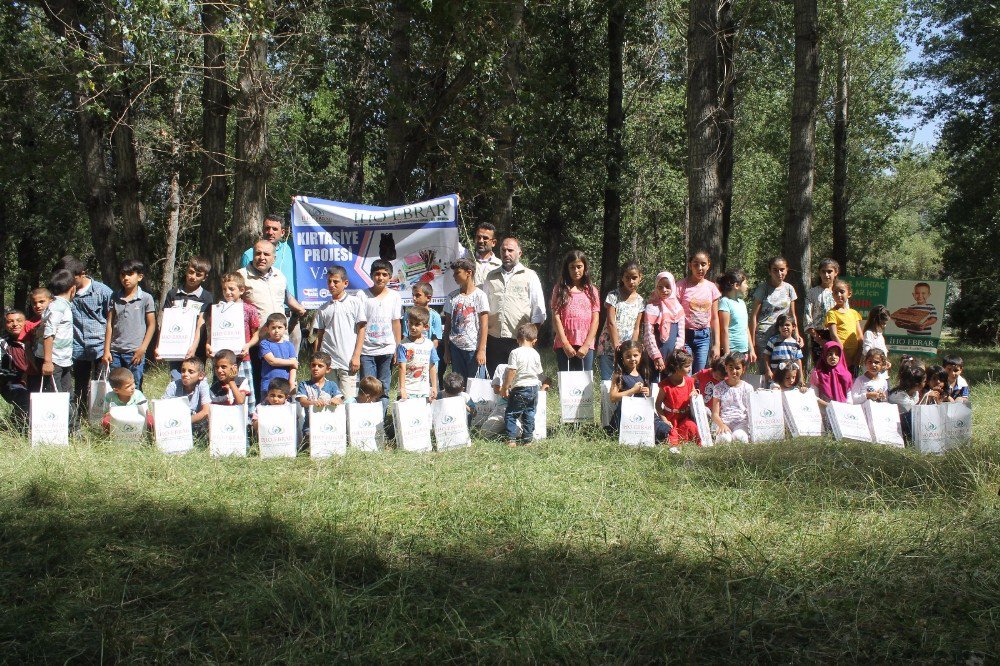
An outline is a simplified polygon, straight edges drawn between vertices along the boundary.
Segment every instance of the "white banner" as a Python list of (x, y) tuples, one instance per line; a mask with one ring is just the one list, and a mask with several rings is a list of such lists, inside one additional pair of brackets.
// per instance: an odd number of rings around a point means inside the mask
[(784, 418), (781, 393), (772, 391), (756, 391), (749, 395), (749, 413), (750, 437), (752, 442), (756, 443), (760, 442), (782, 440), (785, 434)]
[(564, 371), (558, 373), (559, 391), (562, 423), (592, 423), (594, 419), (594, 393), (595, 389), (593, 374), (589, 372), (579, 371)]
[(239, 355), (246, 343), (244, 323), (244, 311), (242, 302), (228, 303), (213, 304), (211, 311), (211, 346), (214, 353), (226, 349)]
[(210, 452), (213, 457), (232, 456), (245, 457), (247, 453), (246, 424), (246, 410), (244, 405), (222, 405), (212, 404), (210, 408), (210, 421), (209, 430)]
[(380, 402), (368, 403), (355, 403), (346, 404), (348, 422), (350, 447), (357, 450), (367, 452), (376, 452), (384, 446), (385, 434), (384, 414)]
[(275, 458), (279, 457), (294, 458), (297, 453), (297, 429), (295, 405), (290, 402), (283, 405), (259, 405), (256, 411), (259, 454), (261, 458)]
[(864, 411), (861, 405), (832, 401), (827, 405), (826, 414), (835, 438), (839, 440), (846, 439), (871, 443), (872, 437)]
[(650, 447), (655, 446), (655, 438), (654, 419), (659, 417), (655, 414), (652, 403), (648, 398), (642, 397), (627, 396), (622, 398), (620, 407), (621, 411), (619, 438), (621, 444), (632, 446)]
[(471, 440), (468, 425), (466, 401), (461, 397), (449, 397), (436, 400), (433, 404), (433, 431), (437, 450), (440, 451), (471, 446)]
[(182, 360), (187, 357), (187, 353), (194, 340), (199, 308), (169, 307), (162, 310), (162, 322), (158, 337), (157, 352), (160, 358), (166, 360)]
[(895, 404), (865, 400), (862, 405), (874, 442), (899, 448), (903, 448), (904, 444), (899, 411)]
[(182, 397), (166, 399), (152, 400), (152, 407), (155, 442), (160, 451), (167, 454), (179, 454), (194, 450), (190, 407), (187, 399)]
[(32, 446), (50, 445), (55, 446), (69, 446), (69, 415), (70, 393), (31, 393), (29, 397), (29, 411), (30, 439)]
[[(345, 455), (347, 447), (347, 407), (343, 405), (335, 405), (324, 407), (310, 406), (309, 411), (309, 434), (310, 456), (314, 458), (323, 458), (335, 455)], [(380, 409), (381, 403), (375, 403)]]
[(393, 412), (395, 423), (396, 441), (403, 450), (413, 452), (428, 452), (432, 450), (431, 433), (432, 420), (430, 411), (430, 407), (424, 397), (415, 399), (401, 400), (393, 403)]
[(811, 389), (804, 393), (796, 389), (781, 392), (785, 417), (790, 432), (793, 437), (820, 437), (823, 431), (822, 416), (815, 392)]

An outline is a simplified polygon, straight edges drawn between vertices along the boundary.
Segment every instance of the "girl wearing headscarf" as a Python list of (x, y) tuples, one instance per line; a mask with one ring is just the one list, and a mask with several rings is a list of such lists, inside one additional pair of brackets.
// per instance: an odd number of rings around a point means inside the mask
[(683, 333), (685, 318), (684, 310), (676, 295), (676, 287), (673, 275), (665, 271), (659, 273), (656, 277), (654, 289), (649, 298), (644, 311), (645, 317), (643, 328), (643, 344), (652, 366), (650, 382), (658, 382), (660, 375), (665, 369), (665, 359), (675, 350), (683, 349), (685, 342)]
[(839, 341), (833, 340), (825, 343), (821, 351), (820, 358), (810, 376), (810, 385), (816, 389), (819, 404), (825, 408), (830, 401), (843, 402), (848, 402), (848, 398), (853, 381), (853, 377), (847, 368), (842, 345)]

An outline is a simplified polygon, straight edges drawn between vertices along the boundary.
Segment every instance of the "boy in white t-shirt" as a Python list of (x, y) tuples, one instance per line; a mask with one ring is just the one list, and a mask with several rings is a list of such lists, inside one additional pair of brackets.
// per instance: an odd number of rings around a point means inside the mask
[(449, 293), (444, 308), (443, 317), (444, 337), (446, 341), (444, 348), (445, 363), (450, 364), (453, 370), (465, 378), (474, 378), (480, 366), (486, 366), (486, 346), (489, 310), (489, 301), (485, 293), (474, 284), (475, 267), (472, 260), (463, 258), (452, 263), (453, 277), (460, 288)]
[(340, 388), (346, 399), (356, 398), (362, 348), (366, 332), (366, 306), (360, 298), (347, 292), (348, 280), (346, 269), (335, 264), (327, 269), (327, 279), (330, 301), (322, 306), (317, 314), (315, 324), (317, 335), (314, 351), (323, 351), (331, 356), (331, 371), (329, 376)]
[[(520, 324), (516, 330), (516, 338), (519, 346), (511, 351), (500, 395), (507, 400), (505, 423), (508, 439), (508, 446), (526, 445), (532, 443), (535, 426), (535, 414), (538, 397), (540, 378), (543, 372), (540, 356), (534, 348), (537, 340), (537, 327), (530, 323)], [(518, 435), (518, 425), (519, 421), (521, 426), (520, 437)]]
[(414, 306), (407, 313), (408, 332), (407, 337), (397, 348), (397, 361), (399, 368), (399, 380), (400, 400), (424, 398), (432, 403), (437, 394), (437, 366), (439, 361), (437, 351), (431, 340), (424, 335), (429, 325), (430, 316), (426, 307)]
[[(360, 378), (376, 377), (385, 387), (391, 383), (392, 365), (396, 350), (402, 338), (401, 325), (402, 300), (398, 290), (387, 288), (392, 272), (392, 265), (389, 261), (378, 259), (371, 264), (370, 273), (373, 284), (369, 289), (357, 292), (366, 306), (366, 322), (365, 333), (361, 351), (361, 363)], [(383, 394), (383, 407), (388, 406), (388, 396)]]

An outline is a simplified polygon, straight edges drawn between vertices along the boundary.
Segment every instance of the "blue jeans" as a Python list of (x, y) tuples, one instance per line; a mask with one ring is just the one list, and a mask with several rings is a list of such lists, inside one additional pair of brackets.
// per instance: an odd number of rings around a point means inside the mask
[(466, 379), (475, 377), (478, 370), (478, 366), (475, 360), (475, 351), (467, 351), (460, 349), (449, 341), (448, 344), (452, 371), (457, 373)]
[(363, 378), (371, 376), (379, 379), (383, 386), (383, 395), (381, 400), (384, 412), (388, 405), (388, 396), (391, 382), (392, 370), (392, 354), (375, 356), (371, 355), (362, 355), (360, 358), (360, 377)]
[(707, 328), (698, 330), (686, 329), (685, 334), (685, 342), (691, 350), (693, 358), (692, 375), (707, 367), (711, 344), (711, 328)]
[(146, 359), (144, 355), (142, 362), (135, 366), (131, 365), (134, 354), (133, 352), (111, 352), (112, 360), (109, 368), (124, 367), (130, 370), (133, 376), (136, 388), (141, 391)]
[(556, 356), (558, 371), (580, 370), (591, 372), (593, 368), (593, 363), (594, 353), (593, 349), (589, 350), (587, 354), (583, 359), (578, 358), (569, 359), (563, 349), (556, 349)]
[[(505, 425), (508, 439), (526, 443), (532, 442), (535, 428), (535, 415), (538, 396), (538, 386), (533, 386), (512, 388), (509, 392), (505, 417)], [(521, 438), (517, 437), (517, 426), (519, 419), (521, 423)]]
[(615, 354), (605, 354), (597, 357), (598, 367), (601, 380), (604, 381), (610, 380), (614, 372), (615, 366)]

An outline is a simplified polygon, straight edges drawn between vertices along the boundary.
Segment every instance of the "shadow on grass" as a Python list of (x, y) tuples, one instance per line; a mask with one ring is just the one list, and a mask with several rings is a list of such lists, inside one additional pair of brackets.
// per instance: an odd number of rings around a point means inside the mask
[(0, 648), (7, 662), (188, 661), (585, 661), (835, 661), (963, 660), (972, 654), (995, 658), (997, 538), (964, 544), (937, 536), (918, 545), (867, 544), (839, 554), (817, 553), (814, 561), (782, 563), (743, 536), (699, 552), (665, 552), (651, 540), (590, 551), (561, 546), (537, 548), (527, 534), (471, 534), (463, 550), (437, 550), (432, 534), (416, 539), (398, 535), (345, 533), (335, 526), (297, 529), (265, 512), (247, 517), (189, 504), (150, 505), (137, 498), (100, 498), (79, 488), (58, 488), (38, 480), (24, 484), (3, 505), (0, 585), (5, 607), (0, 626)]

